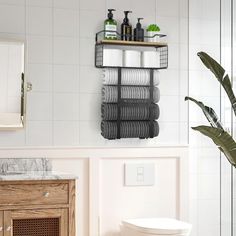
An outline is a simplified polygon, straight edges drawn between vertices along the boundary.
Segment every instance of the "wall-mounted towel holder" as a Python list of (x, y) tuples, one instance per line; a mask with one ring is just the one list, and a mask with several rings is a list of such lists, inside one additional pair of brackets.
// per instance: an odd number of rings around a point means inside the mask
[[(128, 105), (131, 103), (135, 106), (139, 106), (148, 105), (149, 109), (149, 120), (148, 118), (149, 124), (149, 137), (152, 138), (154, 137), (154, 123), (153, 123), (155, 120), (153, 116), (153, 114), (151, 110), (151, 104), (154, 103), (153, 98), (153, 91), (154, 87), (153, 80), (153, 69), (150, 69), (150, 88), (149, 86), (150, 92), (150, 98), (148, 99), (129, 99), (125, 98), (125, 99), (121, 97), (121, 87), (122, 89), (121, 80), (121, 72), (122, 68), (118, 68), (118, 85), (117, 83), (118, 91), (118, 100), (117, 105), (118, 109), (117, 124), (117, 139), (120, 139), (121, 137), (121, 107), (124, 106)], [(140, 138), (146, 138), (144, 137), (137, 137)]]
[[(154, 101), (154, 89), (156, 89), (154, 83), (154, 70), (166, 69), (168, 66), (168, 46), (166, 43), (138, 42), (131, 41), (109, 40), (98, 40), (98, 35), (100, 34), (104, 35), (104, 31), (101, 31), (96, 34), (95, 55), (95, 66), (98, 68), (105, 68), (109, 69), (112, 68), (117, 70), (118, 76), (117, 84), (113, 84), (108, 86), (116, 86), (117, 90), (117, 101), (114, 103), (117, 107), (117, 120), (103, 120), (101, 125), (102, 131), (102, 136), (107, 139), (134, 138), (141, 138), (139, 139), (152, 138), (158, 136), (159, 132), (159, 127), (155, 117), (152, 110), (153, 106), (152, 105), (157, 101)], [(129, 49), (135, 47), (136, 50), (146, 50), (143, 48), (153, 48), (159, 52), (160, 58), (160, 62), (158, 66), (149, 68), (137, 67), (111, 66), (103, 64), (103, 60), (104, 50), (107, 46), (110, 48), (125, 48), (129, 47)], [(144, 69), (149, 71), (150, 83), (149, 85), (122, 85), (122, 69)], [(135, 106), (140, 107), (144, 106), (148, 107), (149, 111), (149, 115), (148, 119), (136, 121), (137, 120), (122, 120), (121, 116), (121, 112), (122, 108), (131, 106)], [(137, 99), (122, 97), (122, 89), (125, 87), (145, 87), (149, 89), (149, 98), (141, 99)], [(140, 129), (136, 132), (130, 132), (129, 127)], [(106, 132), (110, 127), (112, 130), (109, 135)], [(146, 131), (139, 132), (141, 128), (141, 127)], [(131, 126), (124, 126), (128, 124)], [(163, 38), (166, 35), (162, 35)]]

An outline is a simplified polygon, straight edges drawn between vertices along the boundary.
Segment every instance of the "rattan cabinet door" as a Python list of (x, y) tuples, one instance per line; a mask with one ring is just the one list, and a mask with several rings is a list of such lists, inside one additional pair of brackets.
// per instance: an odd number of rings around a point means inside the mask
[(4, 227), (3, 223), (4, 225), (3, 216), (3, 211), (0, 211), (0, 236), (3, 236)]
[(42, 209), (40, 210), (24, 210), (4, 211), (4, 236), (68, 236), (68, 209)]

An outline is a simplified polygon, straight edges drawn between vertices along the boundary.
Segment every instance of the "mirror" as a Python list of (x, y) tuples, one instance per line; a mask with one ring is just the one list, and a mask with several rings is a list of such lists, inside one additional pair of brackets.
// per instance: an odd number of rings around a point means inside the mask
[(25, 93), (24, 70), (24, 42), (21, 42), (0, 40), (0, 130), (14, 130), (19, 129), (24, 127), (25, 101)]

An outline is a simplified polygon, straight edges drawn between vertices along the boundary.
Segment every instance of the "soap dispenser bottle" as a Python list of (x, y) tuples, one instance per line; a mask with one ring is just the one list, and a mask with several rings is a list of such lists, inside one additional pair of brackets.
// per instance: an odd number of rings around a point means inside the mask
[(108, 9), (108, 17), (104, 22), (104, 28), (105, 32), (104, 37), (106, 39), (116, 40), (117, 38), (117, 23), (113, 18), (113, 11), (115, 11), (115, 9)]
[(131, 41), (132, 39), (132, 27), (130, 23), (129, 24), (128, 14), (133, 12), (131, 11), (124, 11), (125, 17), (123, 20), (123, 23), (121, 25), (121, 39), (127, 41)]
[(143, 18), (138, 18), (137, 17), (138, 21), (136, 25), (136, 28), (134, 30), (134, 41), (144, 41), (144, 30), (141, 25), (140, 20), (143, 20)]

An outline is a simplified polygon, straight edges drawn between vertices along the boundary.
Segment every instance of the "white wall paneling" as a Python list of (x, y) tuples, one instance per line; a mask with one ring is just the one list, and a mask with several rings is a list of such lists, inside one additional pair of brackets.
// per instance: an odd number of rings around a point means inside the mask
[[(105, 158), (95, 159), (91, 158), (90, 162), (92, 166), (97, 166), (97, 174), (92, 173), (92, 179), (90, 189), (93, 194), (90, 197), (90, 202), (93, 207), (90, 208), (91, 221), (90, 228), (91, 236), (119, 235), (120, 224), (123, 219), (149, 217), (170, 217), (188, 221), (187, 213), (188, 199), (188, 174), (184, 170), (188, 169), (187, 160), (180, 156), (170, 156), (166, 157), (157, 156), (152, 158), (148, 157), (142, 158)], [(133, 187), (124, 186), (124, 163), (155, 163), (155, 180), (156, 182), (154, 186), (139, 186)], [(94, 208), (94, 203), (98, 202), (98, 208)], [(97, 189), (97, 193), (93, 191)], [(165, 202), (168, 204), (163, 204)]]
[[(182, 147), (167, 146), (156, 148), (98, 148), (57, 148), (43, 149), (32, 148), (22, 149), (18, 148), (8, 149), (0, 149), (0, 158), (13, 157), (19, 158), (24, 157), (46, 157), (52, 160), (54, 170), (68, 172), (72, 173), (78, 176), (77, 187), (77, 236), (103, 236), (108, 234), (113, 236), (112, 232), (117, 236), (120, 221), (125, 218), (138, 217), (165, 217), (173, 217), (188, 221), (188, 200), (189, 196), (188, 187), (189, 172), (188, 165), (188, 148), (184, 146)], [(123, 171), (124, 163), (134, 163), (154, 163), (156, 168), (155, 186), (127, 187), (124, 186)]]

